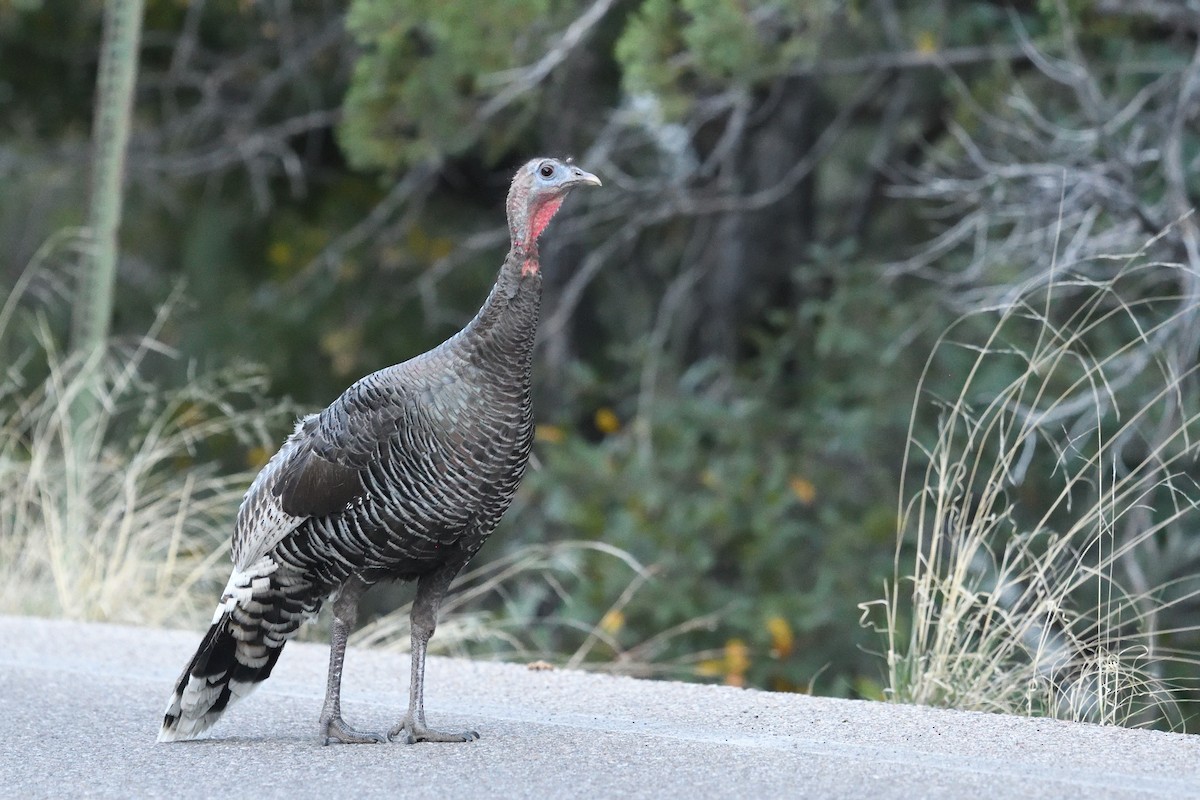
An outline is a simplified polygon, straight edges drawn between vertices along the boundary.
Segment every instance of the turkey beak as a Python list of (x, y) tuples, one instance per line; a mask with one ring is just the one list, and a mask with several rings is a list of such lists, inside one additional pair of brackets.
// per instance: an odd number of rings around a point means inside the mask
[(570, 181), (571, 185), (587, 185), (602, 186), (601, 180), (593, 174), (576, 167), (572, 167)]

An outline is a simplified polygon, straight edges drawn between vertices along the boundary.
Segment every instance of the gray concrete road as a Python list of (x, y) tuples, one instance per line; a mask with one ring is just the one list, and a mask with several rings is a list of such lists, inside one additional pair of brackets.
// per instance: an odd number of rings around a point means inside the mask
[[(202, 633), (0, 617), (0, 784), (11, 797), (349, 798), (387, 797), (754, 797), (916, 798), (921, 797), (1200, 797), (1200, 737), (941, 710), (554, 671), (531, 671), (522, 666), (430, 658), (427, 676), (427, 707), (430, 724), (447, 728), (475, 727), (483, 739), (467, 744), (320, 746), (315, 725), (322, 697), (327, 647), (290, 643), (270, 681), (236, 707), (201, 741), (157, 745), (154, 737), (172, 684)], [(391, 725), (405, 709), (407, 656), (351, 650), (347, 658), (343, 712), (351, 724), (382, 729)]]

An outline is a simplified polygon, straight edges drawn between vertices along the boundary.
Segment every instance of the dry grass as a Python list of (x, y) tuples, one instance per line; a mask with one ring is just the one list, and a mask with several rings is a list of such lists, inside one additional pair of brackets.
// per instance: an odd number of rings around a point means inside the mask
[[(38, 298), (26, 295), (41, 284), (35, 265), (24, 275), (0, 312), (0, 342), (17, 355), (0, 379), (0, 612), (149, 624), (194, 625), (207, 617), (228, 571), (227, 551), (233, 516), (252, 473), (222, 474), (209, 451), (217, 441), (238, 455), (273, 438), (286, 417), (281, 408), (261, 408), (264, 379), (252, 370), (227, 371), (218, 375), (191, 375), (182, 388), (165, 389), (143, 376), (152, 361), (172, 356), (154, 338), (167, 315), (165, 309), (150, 334), (126, 345), (115, 344), (89, 362), (62, 353)], [(90, 410), (79, 420), (78, 408)]]
[(966, 317), (944, 336), (928, 362), (918, 398), (925, 397), (933, 375), (964, 374), (960, 391), (951, 400), (934, 400), (936, 434), (925, 444), (917, 432), (930, 405), (919, 399), (910, 425), (908, 463), (926, 463), (911, 497), (902, 500), (895, 574), (884, 601), (866, 606), (867, 615), (883, 610), (890, 698), (898, 701), (1125, 725), (1183, 726), (1189, 714), (1187, 689), (1200, 661), (1200, 547), (1196, 456), (1200, 406), (1196, 391), (1196, 341), (1200, 319), (1195, 276), (1180, 266), (1152, 263), (1138, 253), (1113, 270), (1111, 261), (1089, 263), (1016, 294), (1010, 303)]

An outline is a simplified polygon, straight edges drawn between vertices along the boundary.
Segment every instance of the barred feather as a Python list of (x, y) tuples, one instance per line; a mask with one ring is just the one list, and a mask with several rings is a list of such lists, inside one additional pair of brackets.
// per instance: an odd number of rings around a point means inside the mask
[(541, 294), (541, 276), (537, 266), (536, 234), (524, 233), (531, 210), (515, 221), (511, 212), (526, 200), (516, 179), (509, 204), (513, 244), (489, 296), (474, 319), (460, 332), (428, 353), (361, 378), (321, 413), (305, 417), (252, 483), (239, 509), (233, 540), (234, 570), (201, 646), (181, 676), (166, 711), (159, 740), (190, 739), (211, 726), (226, 707), (268, 677), (285, 643), (353, 575), (367, 581), (415, 578), (448, 563), (465, 563), (490, 535), (510, 503), (523, 474), (533, 439), (530, 372)]

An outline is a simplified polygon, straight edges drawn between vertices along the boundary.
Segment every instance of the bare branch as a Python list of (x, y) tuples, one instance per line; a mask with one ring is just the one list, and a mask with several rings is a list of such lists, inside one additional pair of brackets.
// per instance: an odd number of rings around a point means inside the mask
[(482, 107), (476, 116), (476, 125), (482, 125), (516, 100), (526, 95), (535, 88), (559, 65), (563, 62), (613, 6), (616, 0), (595, 0), (592, 5), (571, 23), (556, 40), (556, 44), (534, 64), (516, 71), (493, 76), (491, 80), (504, 81), (508, 84)]

